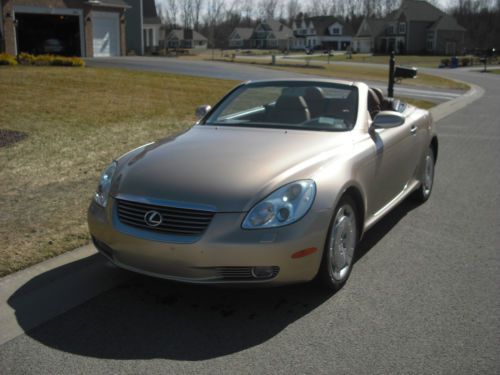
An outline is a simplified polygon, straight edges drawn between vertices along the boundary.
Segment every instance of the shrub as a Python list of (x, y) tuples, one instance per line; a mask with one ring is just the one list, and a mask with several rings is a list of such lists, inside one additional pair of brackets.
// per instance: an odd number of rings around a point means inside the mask
[(470, 65), (471, 61), (471, 59), (467, 57), (465, 57), (460, 60), (460, 63), (462, 67), (466, 67)]
[(445, 67), (448, 67), (450, 64), (450, 59), (446, 58), (441, 60), (441, 64)]
[(17, 60), (20, 64), (25, 65), (30, 65), (34, 64), (35, 58), (35, 56), (27, 53), (26, 53), (23, 52), (18, 55)]
[(18, 62), (24, 65), (50, 66), (64, 66), (81, 67), (86, 66), (84, 62), (81, 58), (75, 57), (68, 57), (52, 55), (33, 55), (25, 53), (18, 54)]
[(0, 53), (0, 65), (8, 65), (12, 66), (17, 65), (17, 62), (14, 56), (11, 55), (6, 53)]

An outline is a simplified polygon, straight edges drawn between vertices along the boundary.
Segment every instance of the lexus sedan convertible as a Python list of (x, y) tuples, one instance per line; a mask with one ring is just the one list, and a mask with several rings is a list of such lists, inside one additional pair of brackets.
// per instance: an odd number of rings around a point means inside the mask
[(88, 212), (88, 224), (93, 241), (98, 250), (119, 267), (144, 274), (189, 283), (224, 284), (280, 285), (317, 279), (333, 290), (339, 289), (350, 275), (357, 246), (363, 234), (392, 209), (409, 196), (422, 202), (428, 199), (432, 190), (438, 143), (430, 113), (394, 99), (385, 98), (380, 91), (360, 82), (321, 80), (270, 80), (243, 83), (232, 90), (216, 106), (198, 106), (199, 121), (184, 133), (141, 146), (113, 161), (103, 173)]

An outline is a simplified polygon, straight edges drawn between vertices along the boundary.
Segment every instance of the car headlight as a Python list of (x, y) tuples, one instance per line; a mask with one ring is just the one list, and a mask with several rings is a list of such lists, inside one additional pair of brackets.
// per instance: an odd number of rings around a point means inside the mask
[(254, 229), (278, 227), (290, 224), (299, 220), (306, 214), (312, 205), (316, 194), (316, 186), (314, 181), (310, 180), (301, 180), (287, 184), (274, 192), (254, 206), (247, 214), (242, 224), (242, 228), (247, 229)]
[(117, 165), (116, 161), (113, 161), (103, 172), (100, 177), (100, 179), (94, 197), (95, 202), (100, 206), (104, 208), (107, 204), (109, 194), (114, 173)]

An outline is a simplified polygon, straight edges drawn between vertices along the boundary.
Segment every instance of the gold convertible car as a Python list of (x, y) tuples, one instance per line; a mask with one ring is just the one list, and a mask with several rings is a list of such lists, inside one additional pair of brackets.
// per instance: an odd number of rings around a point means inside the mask
[(438, 142), (429, 112), (384, 96), (380, 90), (371, 88), (363, 83), (320, 79), (316, 80), (269, 80), (243, 83), (232, 90), (214, 107), (202, 106), (197, 109), (199, 121), (185, 132), (140, 147), (113, 161), (103, 173), (88, 212), (89, 229), (96, 248), (117, 266), (148, 275), (189, 283), (275, 285), (308, 281), (316, 278), (333, 290), (339, 289), (346, 281), (352, 269), (354, 253), (363, 234), (389, 211), (409, 196), (422, 202), (428, 199), (432, 190)]

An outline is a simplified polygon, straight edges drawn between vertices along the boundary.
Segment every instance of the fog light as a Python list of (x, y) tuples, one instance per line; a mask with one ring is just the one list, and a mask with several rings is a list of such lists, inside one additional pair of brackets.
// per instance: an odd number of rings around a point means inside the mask
[(273, 267), (263, 266), (259, 267), (253, 267), (251, 272), (253, 277), (259, 279), (271, 278), (274, 274), (274, 270)]

